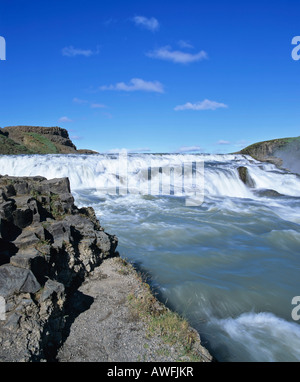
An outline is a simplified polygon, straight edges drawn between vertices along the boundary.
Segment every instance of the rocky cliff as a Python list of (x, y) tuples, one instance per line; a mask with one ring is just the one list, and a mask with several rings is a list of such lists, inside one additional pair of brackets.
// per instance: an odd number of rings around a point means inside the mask
[(294, 137), (292, 138), (285, 138), (277, 139), (255, 143), (241, 150), (238, 154), (250, 155), (255, 159), (260, 161), (272, 163), (279, 167), (282, 167), (294, 172), (300, 172), (300, 137)]
[(104, 258), (114, 254), (117, 244), (117, 238), (104, 232), (92, 208), (76, 208), (70, 189), (68, 178), (48, 180), (42, 177), (26, 177), (18, 178), (0, 175), (0, 290), (1, 302), (5, 301), (5, 319), (0, 321), (0, 361), (30, 361), (51, 360), (56, 350), (61, 344), (66, 323), (66, 304), (68, 297), (82, 282), (87, 274), (102, 262)]
[(79, 208), (75, 207), (68, 178), (48, 180), (42, 177), (14, 177), (0, 176), (0, 362), (79, 361), (175, 361), (211, 362), (213, 358), (202, 345), (199, 335), (185, 320), (156, 300), (149, 287), (134, 268), (119, 257), (116, 251), (117, 237), (104, 232), (91, 207)]
[(90, 150), (78, 150), (70, 138), (67, 130), (59, 127), (22, 126), (10, 126), (0, 129), (0, 155), (19, 154), (92, 154), (96, 152)]

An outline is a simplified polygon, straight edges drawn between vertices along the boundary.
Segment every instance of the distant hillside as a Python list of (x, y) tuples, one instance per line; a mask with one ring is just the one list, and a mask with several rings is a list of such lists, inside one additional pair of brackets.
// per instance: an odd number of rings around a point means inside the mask
[(292, 137), (288, 138), (283, 138), (260, 142), (251, 145), (245, 148), (239, 152), (240, 154), (249, 155), (253, 157), (254, 159), (265, 162), (269, 162), (275, 164), (276, 166), (285, 168), (293, 172), (300, 173), (300, 137)]
[(70, 138), (67, 130), (59, 127), (24, 126), (10, 126), (0, 129), (0, 155), (36, 154), (93, 154), (97, 152), (90, 150), (78, 150)]

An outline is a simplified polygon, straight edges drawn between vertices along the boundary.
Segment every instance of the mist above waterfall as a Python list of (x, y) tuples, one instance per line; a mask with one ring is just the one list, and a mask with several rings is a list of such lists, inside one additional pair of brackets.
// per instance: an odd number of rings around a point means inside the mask
[(295, 173), (300, 174), (300, 139), (296, 139), (291, 142), (287, 144), (282, 148), (277, 150), (272, 154), (282, 160), (282, 167), (287, 169)]
[[(139, 193), (141, 194), (187, 196), (189, 188), (183, 186), (192, 184), (197, 163), (198, 173), (202, 192), (206, 196), (221, 196), (247, 198), (253, 198), (255, 190), (248, 187), (241, 181), (238, 171), (238, 167), (242, 166), (246, 167), (257, 188), (272, 189), (282, 194), (293, 196), (300, 196), (300, 180), (295, 175), (277, 171), (272, 164), (264, 164), (244, 155), (224, 155), (164, 154), (160, 155), (150, 154), (130, 154), (125, 157), (120, 154), (109, 155), (105, 154), (93, 155), (51, 155), (0, 156), (0, 174), (16, 176), (43, 176), (49, 179), (61, 177), (69, 177), (72, 191), (79, 189), (96, 189), (99, 194), (122, 195)], [(203, 183), (201, 177), (205, 176)]]

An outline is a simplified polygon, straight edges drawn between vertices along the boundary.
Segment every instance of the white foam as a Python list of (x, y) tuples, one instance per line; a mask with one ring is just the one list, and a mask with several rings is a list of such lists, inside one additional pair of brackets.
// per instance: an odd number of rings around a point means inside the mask
[[(258, 188), (271, 188), (281, 193), (300, 196), (300, 180), (293, 174), (273, 173), (274, 165), (264, 165), (265, 170), (260, 169), (256, 162), (244, 156), (232, 155), (183, 155), (167, 154), (161, 155), (138, 154), (128, 156), (125, 164), (119, 159), (118, 155), (44, 155), (0, 156), (0, 173), (15, 176), (27, 176), (40, 175), (48, 178), (63, 177), (69, 177), (72, 189), (96, 188), (103, 192), (111, 190), (117, 187), (124, 188), (129, 187), (131, 193), (136, 188), (147, 194), (149, 190), (148, 177), (148, 171), (149, 167), (153, 168), (152, 188), (159, 191), (159, 182), (161, 182), (162, 193), (169, 194), (170, 176), (159, 174), (158, 169), (162, 168), (167, 174), (169, 168), (181, 168), (182, 164), (189, 166), (193, 163), (205, 162), (205, 195), (216, 196), (224, 196), (246, 198), (253, 197), (251, 190), (240, 180), (236, 168), (241, 165), (247, 166), (251, 176), (255, 181)], [(177, 192), (181, 187), (180, 178), (173, 179)], [(128, 180), (121, 176), (117, 179), (118, 175), (128, 172)]]
[[(230, 338), (229, 347), (239, 346), (241, 352), (239, 361), (247, 360), (271, 362), (280, 361), (300, 361), (300, 325), (294, 322), (290, 322), (271, 313), (267, 312), (255, 313), (249, 312), (243, 314), (236, 318), (232, 318), (220, 319), (212, 318), (208, 325), (222, 331), (224, 335)], [(284, 349), (287, 351), (285, 355)]]

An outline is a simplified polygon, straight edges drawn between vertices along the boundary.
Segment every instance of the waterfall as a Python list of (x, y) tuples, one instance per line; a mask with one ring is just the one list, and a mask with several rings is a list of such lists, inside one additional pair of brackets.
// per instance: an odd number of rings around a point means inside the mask
[[(68, 177), (77, 207), (92, 206), (106, 231), (117, 235), (119, 242), (118, 250), (123, 257), (136, 264), (152, 276), (152, 284), (161, 294), (162, 299), (178, 312), (187, 316), (195, 328), (209, 345), (213, 355), (221, 361), (253, 361), (299, 360), (300, 336), (299, 322), (291, 320), (292, 298), (299, 295), (300, 201), (300, 176), (277, 168), (272, 164), (259, 162), (248, 156), (240, 155), (162, 154), (129, 154), (122, 152), (118, 154), (77, 155), (34, 155), (0, 156), (0, 174), (14, 176), (42, 176), (48, 178)], [(198, 204), (186, 204), (196, 192), (204, 201), (199, 208), (190, 208)], [(243, 183), (243, 173), (250, 182)]]
[(87, 189), (95, 189), (103, 193), (123, 195), (129, 193), (138, 193), (156, 195), (173, 195), (177, 196), (188, 195), (196, 189), (200, 193), (211, 196), (221, 196), (245, 198), (254, 198), (253, 190), (245, 185), (239, 177), (237, 169), (240, 166), (245, 166), (258, 189), (271, 189), (283, 194), (294, 196), (300, 196), (300, 177), (291, 173), (285, 173), (277, 169), (271, 164), (263, 164), (243, 155), (150, 154), (122, 154), (76, 155), (34, 155), (0, 156), (0, 174), (15, 176), (34, 176), (39, 175), (48, 178), (69, 177), (72, 190)]

